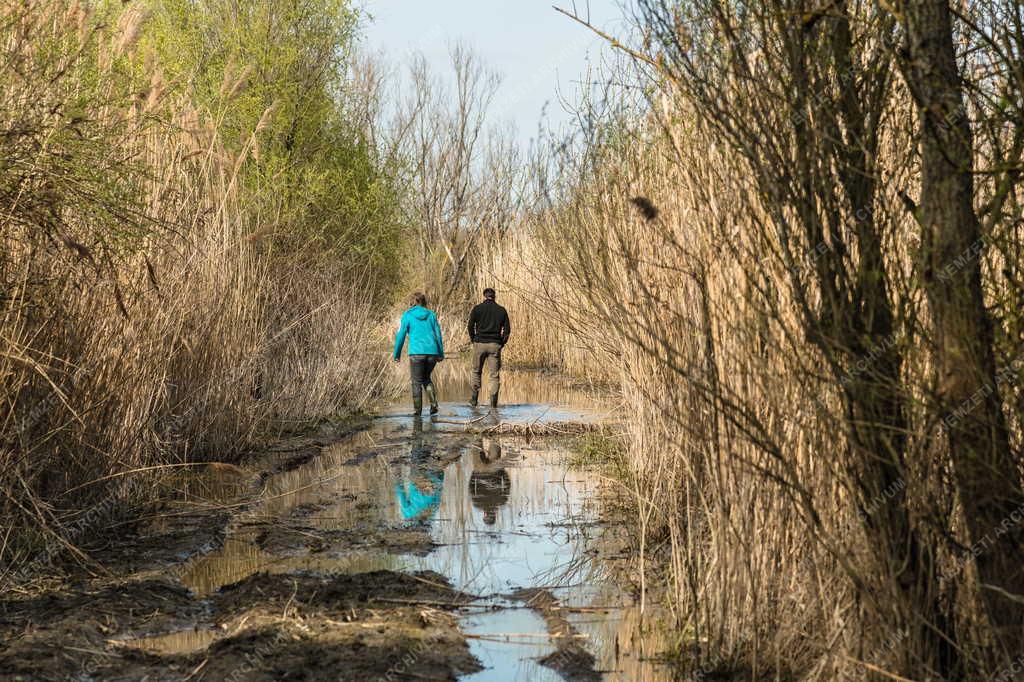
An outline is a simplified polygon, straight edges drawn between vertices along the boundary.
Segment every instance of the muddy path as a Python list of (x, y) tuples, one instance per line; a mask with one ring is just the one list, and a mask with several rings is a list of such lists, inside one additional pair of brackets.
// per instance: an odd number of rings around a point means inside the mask
[[(287, 439), (239, 467), (217, 466), (187, 476), (181, 501), (91, 552), (109, 573), (102, 577), (82, 575), (36, 591), (3, 595), (0, 606), (0, 677), (27, 680), (669, 680), (668, 670), (655, 662), (661, 644), (648, 633), (650, 615), (641, 618), (632, 590), (613, 579), (624, 521), (609, 514), (606, 500), (620, 493), (597, 471), (578, 464), (566, 432), (587, 430), (608, 417), (589, 392), (533, 374), (510, 372), (505, 393), (511, 402), (490, 417), (449, 399), (436, 420), (414, 419), (402, 405), (388, 407), (352, 433), (326, 431)], [(455, 386), (445, 398), (459, 398)]]

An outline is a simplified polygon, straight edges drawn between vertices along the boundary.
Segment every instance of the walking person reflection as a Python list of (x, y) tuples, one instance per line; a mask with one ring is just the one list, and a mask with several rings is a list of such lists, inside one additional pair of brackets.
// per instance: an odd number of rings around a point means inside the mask
[(408, 521), (428, 521), (438, 509), (443, 491), (444, 471), (438, 468), (432, 460), (432, 448), (424, 438), (421, 417), (415, 416), (413, 423), (413, 431), (410, 454), (410, 470), (406, 479), (398, 481), (395, 485), (395, 493), (403, 520)]
[(505, 468), (505, 461), (502, 457), (502, 448), (497, 440), (480, 438), (474, 462), (474, 468), (469, 480), (469, 492), (473, 506), (482, 511), (485, 524), (494, 525), (497, 518), (497, 510), (508, 502), (510, 490), (510, 478)]

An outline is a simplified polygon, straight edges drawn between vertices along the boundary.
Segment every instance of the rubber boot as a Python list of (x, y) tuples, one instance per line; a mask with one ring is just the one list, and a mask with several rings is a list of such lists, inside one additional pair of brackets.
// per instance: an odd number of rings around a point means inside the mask
[(431, 383), (423, 386), (430, 403), (430, 415), (436, 415), (439, 410), (435, 388)]
[(477, 389), (472, 391), (469, 403), (471, 407), (475, 408), (478, 406), (478, 402), (479, 390)]
[(421, 414), (423, 403), (422, 394), (421, 390), (413, 389), (413, 401), (414, 415), (418, 416)]
[(498, 405), (498, 393), (493, 393), (490, 398), (490, 406), (492, 410), (496, 409)]

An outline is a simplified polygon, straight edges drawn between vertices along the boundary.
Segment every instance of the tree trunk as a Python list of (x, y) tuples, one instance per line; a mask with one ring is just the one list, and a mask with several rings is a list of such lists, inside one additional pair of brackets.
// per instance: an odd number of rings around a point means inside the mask
[(961, 81), (955, 58), (949, 0), (911, 0), (903, 4), (903, 19), (908, 41), (904, 73), (919, 108), (921, 135), (921, 190), (920, 211), (926, 292), (934, 323), (936, 387), (936, 407), (945, 425), (956, 482), (977, 561), (982, 597), (1000, 642), (1011, 652), (1019, 652), (1024, 626), (1024, 610), (1019, 599), (1024, 599), (1024, 537), (1020, 521), (1024, 511), (1019, 470), (1010, 447), (997, 378), (992, 325), (983, 302), (980, 256), (984, 243), (974, 206), (973, 155), (972, 131), (965, 112)]

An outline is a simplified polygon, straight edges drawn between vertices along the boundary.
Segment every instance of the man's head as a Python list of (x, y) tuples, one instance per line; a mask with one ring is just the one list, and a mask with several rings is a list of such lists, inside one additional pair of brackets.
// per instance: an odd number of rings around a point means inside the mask
[(495, 289), (488, 287), (483, 290), (483, 295), (485, 299), (490, 300), (495, 300), (496, 296)]

